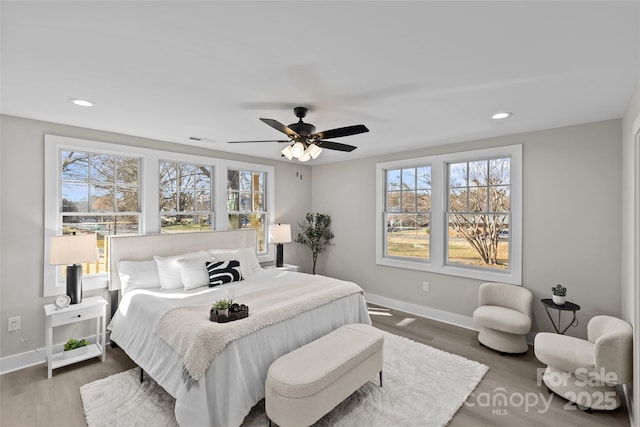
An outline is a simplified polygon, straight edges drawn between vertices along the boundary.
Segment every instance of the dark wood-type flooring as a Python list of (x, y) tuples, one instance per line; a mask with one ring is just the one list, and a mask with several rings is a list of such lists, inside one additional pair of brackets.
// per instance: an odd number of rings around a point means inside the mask
[[(598, 427), (603, 426), (630, 426), (626, 405), (613, 412), (600, 412), (586, 413), (554, 395), (547, 409), (546, 402), (550, 399), (545, 387), (537, 384), (537, 370), (545, 367), (535, 359), (531, 349), (523, 356), (501, 356), (495, 352), (479, 345), (476, 332), (432, 320), (377, 306), (371, 306), (370, 312), (374, 326), (387, 331), (487, 365), (490, 369), (472, 395), (456, 414), (449, 425), (453, 427), (468, 426), (554, 426)], [(81, 385), (131, 368), (135, 365), (122, 350), (108, 347), (106, 363), (101, 363), (97, 358), (55, 370), (52, 379), (47, 380), (47, 367), (43, 364), (0, 376), (0, 427), (29, 427), (42, 426), (63, 427), (86, 426), (79, 390)], [(500, 400), (499, 396), (506, 397), (507, 404)], [(416, 420), (417, 427), (423, 424)]]

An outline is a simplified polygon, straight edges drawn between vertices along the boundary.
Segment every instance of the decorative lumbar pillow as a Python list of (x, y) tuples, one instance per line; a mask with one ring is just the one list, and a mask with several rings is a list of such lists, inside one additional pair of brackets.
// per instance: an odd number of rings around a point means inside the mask
[(122, 295), (134, 289), (145, 289), (160, 288), (160, 282), (157, 264), (155, 260), (143, 261), (136, 261), (120, 260), (117, 264), (119, 278), (120, 278), (121, 289)]
[(213, 257), (213, 258), (218, 261), (239, 260), (241, 267), (243, 277), (248, 277), (261, 269), (260, 265), (257, 258), (255, 248), (239, 248), (237, 249), (212, 249), (208, 251)]
[(207, 252), (203, 251), (190, 253), (174, 256), (164, 257), (154, 256), (154, 260), (156, 261), (160, 280), (161, 289), (174, 289), (183, 288), (183, 284), (179, 266), (178, 259), (194, 258), (207, 256)]
[(206, 267), (206, 262), (212, 261), (212, 256), (206, 253), (202, 255), (190, 258), (181, 258), (177, 260), (183, 285), (185, 290), (189, 290), (209, 285), (209, 274)]
[(209, 286), (211, 287), (233, 282), (244, 280), (241, 272), (240, 263), (238, 260), (229, 260), (227, 261), (217, 261), (207, 262), (206, 266), (209, 276)]

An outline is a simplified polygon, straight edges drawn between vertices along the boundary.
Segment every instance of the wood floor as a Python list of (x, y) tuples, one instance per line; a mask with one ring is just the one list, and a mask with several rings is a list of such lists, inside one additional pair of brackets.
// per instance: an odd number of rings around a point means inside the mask
[[(537, 385), (537, 369), (544, 367), (535, 358), (531, 350), (524, 356), (503, 356), (478, 344), (476, 332), (377, 306), (370, 306), (370, 312), (374, 326), (448, 352), (457, 354), (487, 365), (490, 369), (471, 396), (454, 417), (449, 426), (453, 427), (470, 426), (554, 426), (598, 427), (603, 426), (630, 426), (625, 405), (614, 412), (602, 412), (584, 413), (557, 396), (552, 397), (548, 406), (549, 396), (545, 387)], [(95, 359), (55, 370), (52, 380), (47, 379), (46, 365), (39, 365), (0, 376), (0, 427), (37, 427), (41, 426), (62, 427), (86, 426), (79, 390), (81, 385), (135, 367), (134, 363), (119, 349), (107, 348), (107, 362), (102, 363)], [(500, 396), (506, 397), (507, 406), (501, 405)], [(415, 427), (425, 425), (420, 420), (416, 420)]]

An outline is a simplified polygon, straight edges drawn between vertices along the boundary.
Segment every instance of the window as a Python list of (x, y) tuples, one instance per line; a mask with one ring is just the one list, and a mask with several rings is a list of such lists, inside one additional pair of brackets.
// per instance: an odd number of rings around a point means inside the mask
[(424, 261), (429, 261), (430, 239), (430, 232), (429, 228), (431, 207), (431, 166), (426, 166), (408, 168), (385, 170), (385, 222), (385, 256), (390, 257), (411, 258)]
[(167, 161), (161, 161), (159, 166), (160, 212), (161, 233), (190, 232), (206, 230), (212, 230), (214, 223), (212, 198), (213, 190), (213, 166)]
[(447, 263), (493, 269), (509, 269), (509, 260), (510, 186), (510, 158), (485, 159), (448, 164), (448, 188), (447, 231), (446, 235), (447, 245)]
[[(98, 261), (83, 265), (83, 274), (106, 273), (104, 245), (106, 235), (139, 233), (140, 216), (138, 179), (139, 159), (134, 157), (111, 155), (84, 151), (60, 150), (59, 157), (61, 175), (60, 184), (61, 184), (57, 228), (62, 230), (62, 234), (96, 233), (100, 255)], [(60, 269), (62, 275), (65, 269)]]
[(516, 284), (521, 283), (522, 177), (522, 149), (520, 145), (501, 147), (380, 163), (377, 166), (377, 202), (378, 215), (376, 235), (376, 260), (378, 264)]
[(265, 195), (266, 173), (242, 170), (229, 169), (227, 173), (227, 208), (229, 227), (233, 229), (248, 228), (253, 228), (257, 230), (258, 242), (257, 254), (266, 253), (266, 229), (265, 224), (268, 224)]
[[(266, 233), (269, 218), (273, 218), (274, 182), (274, 168), (270, 166), (115, 144), (49, 135), (45, 135), (44, 145), (45, 155), (44, 175), (45, 199), (44, 226), (44, 297), (65, 293), (65, 280), (59, 267), (48, 265), (50, 237), (66, 233), (97, 233), (101, 256), (99, 261), (85, 266), (83, 280), (83, 290), (105, 288), (107, 284), (104, 245), (106, 235), (113, 234), (176, 232), (237, 228), (256, 228), (258, 232), (258, 261), (263, 262), (272, 261), (274, 257), (273, 245), (266, 245)], [(235, 196), (237, 203), (227, 205)], [(228, 177), (234, 183), (228, 185)]]

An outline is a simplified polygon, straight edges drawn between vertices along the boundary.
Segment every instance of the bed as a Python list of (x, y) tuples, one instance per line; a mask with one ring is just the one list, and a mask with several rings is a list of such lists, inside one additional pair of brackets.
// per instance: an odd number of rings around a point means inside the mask
[[(113, 293), (112, 304), (117, 307), (108, 328), (111, 332), (111, 339), (137, 364), (172, 396), (176, 399), (175, 414), (180, 426), (239, 426), (254, 405), (264, 397), (264, 386), (269, 366), (277, 358), (346, 324), (355, 323), (371, 324), (362, 290), (356, 284), (322, 276), (259, 267), (254, 251), (256, 235), (254, 229), (210, 232), (163, 235), (113, 236), (109, 238), (109, 288)], [(131, 266), (143, 270), (158, 265), (163, 285), (168, 281), (162, 270), (164, 260), (196, 253), (229, 263), (238, 259), (243, 279), (213, 287), (205, 286), (194, 287), (195, 279), (183, 275), (184, 287), (164, 288), (153, 284), (153, 280), (132, 280)], [(249, 318), (221, 324), (208, 321), (211, 303), (221, 298), (229, 298), (249, 306)], [(197, 263), (193, 260), (180, 257), (180, 267)]]

